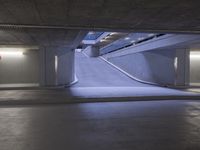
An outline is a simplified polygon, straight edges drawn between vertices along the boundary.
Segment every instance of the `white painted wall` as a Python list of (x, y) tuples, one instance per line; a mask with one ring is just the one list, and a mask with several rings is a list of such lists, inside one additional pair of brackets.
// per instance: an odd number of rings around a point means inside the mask
[(13, 56), (1, 56), (0, 63), (0, 84), (5, 84), (28, 83), (39, 83), (39, 51), (37, 50), (28, 50), (23, 54), (25, 55), (17, 57)]

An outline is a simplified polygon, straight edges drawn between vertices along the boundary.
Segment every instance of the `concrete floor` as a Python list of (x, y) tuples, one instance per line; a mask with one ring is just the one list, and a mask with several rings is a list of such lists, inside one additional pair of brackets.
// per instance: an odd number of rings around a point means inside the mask
[(200, 105), (199, 101), (172, 101), (131, 102), (111, 103), (97, 103), (62, 105), (29, 106), (23, 107), (0, 107), (0, 149), (3, 150), (67, 150), (65, 149), (74, 150), (127, 150), (196, 150), (200, 149)]

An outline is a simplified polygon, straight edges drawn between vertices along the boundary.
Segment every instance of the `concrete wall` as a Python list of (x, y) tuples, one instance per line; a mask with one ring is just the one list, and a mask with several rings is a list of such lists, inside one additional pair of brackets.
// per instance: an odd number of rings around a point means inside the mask
[(0, 84), (20, 83), (39, 83), (39, 51), (37, 50), (28, 50), (23, 54), (25, 55), (17, 57), (11, 56), (2, 56), (0, 60)]
[(195, 53), (191, 53), (190, 60), (190, 84), (195, 85), (200, 85), (200, 51), (196, 51), (196, 52), (194, 51), (190, 51)]
[(89, 47), (85, 48), (83, 52), (90, 57), (98, 57), (100, 53), (99, 52), (99, 47), (95, 46), (87, 46)]
[(174, 50), (151, 50), (153, 51), (149, 51), (138, 53), (134, 53), (126, 55), (115, 57), (105, 57), (108, 61), (125, 71), (134, 77), (138, 79), (147, 82), (149, 82), (164, 85), (174, 85), (176, 76), (176, 74), (174, 66), (174, 60), (176, 56), (176, 51)]

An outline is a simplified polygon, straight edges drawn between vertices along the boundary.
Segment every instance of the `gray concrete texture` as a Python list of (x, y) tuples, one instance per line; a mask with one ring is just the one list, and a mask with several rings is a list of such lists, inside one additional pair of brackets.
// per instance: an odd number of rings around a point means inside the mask
[(200, 31), (199, 22), (199, 10), (200, 2), (197, 0), (175, 0), (171, 1), (161, 0), (144, 0), (140, 1), (136, 0), (97, 0), (93, 1), (89, 0), (42, 0), (17, 1), (11, 0), (1, 1), (0, 11), (1, 9), (0, 22), (2, 24), (12, 24), (35, 25), (45, 25), (60, 26), (80, 28), (88, 28), (97, 29), (101, 28), (108, 29), (127, 29), (149, 31), (157, 30), (162, 31)]
[(27, 50), (26, 52), (25, 50), (23, 56), (19, 57), (7, 57), (1, 56), (0, 63), (0, 85), (2, 84), (6, 84), (25, 83), (39, 83), (39, 51), (37, 50)]
[[(40, 85), (49, 86), (53, 86), (60, 85), (69, 84), (74, 81), (74, 51), (65, 47), (46, 47), (40, 49), (40, 69), (41, 67), (40, 74), (41, 72), (40, 79)], [(57, 57), (57, 71), (55, 65), (56, 64), (55, 57), (56, 55)]]
[(169, 101), (136, 102), (112, 103), (101, 103), (83, 104), (61, 105), (57, 105), (17, 107), (0, 107), (0, 144), (1, 150), (45, 150), (64, 150), (68, 149), (73, 150), (85, 149), (106, 150), (165, 150), (196, 150), (200, 149), (199, 113), (200, 106), (199, 101), (174, 101)]
[[(84, 51), (85, 54), (90, 57), (98, 57), (100, 53), (100, 47), (96, 46), (89, 46), (85, 48)], [(101, 42), (100, 41), (100, 43), (101, 43)]]
[(59, 29), (55, 30), (49, 29), (12, 29), (12, 28), (8, 30), (4, 29), (1, 29), (0, 32), (0, 45), (9, 45), (14, 47), (15, 46), (23, 45), (30, 46), (36, 45), (37, 46), (48, 46), (65, 47), (71, 49), (76, 48), (82, 40), (86, 34), (86, 32), (83, 32), (79, 30), (67, 30)]
[(176, 55), (176, 51), (166, 49), (168, 50), (154, 50), (145, 52), (137, 53), (132, 53), (132, 54), (115, 57), (107, 58), (107, 60), (136, 78), (142, 81), (152, 83), (156, 83), (154, 84), (173, 86), (175, 83), (176, 77), (174, 65), (174, 59)]

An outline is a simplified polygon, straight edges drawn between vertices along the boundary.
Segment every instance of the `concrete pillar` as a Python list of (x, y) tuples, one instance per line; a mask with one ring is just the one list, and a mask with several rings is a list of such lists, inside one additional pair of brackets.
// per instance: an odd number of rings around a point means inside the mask
[(40, 47), (39, 52), (39, 58), (40, 64), (39, 62), (40, 66), (38, 67), (40, 67), (39, 82), (40, 86), (45, 86), (46, 82), (46, 67), (45, 69), (46, 65), (46, 51), (45, 47)]
[(190, 61), (189, 58), (189, 50), (187, 49), (178, 49), (180, 50), (176, 50), (176, 62), (177, 60), (176, 64), (177, 62), (176, 73), (176, 86), (188, 86), (189, 84), (189, 69), (190, 71), (189, 66)]
[(40, 50), (40, 85), (43, 86), (51, 86), (68, 85), (75, 81), (74, 76), (75, 76), (74, 69), (74, 50), (71, 50), (66, 47), (55, 47), (50, 46), (46, 47), (41, 47)]
[(65, 85), (70, 86), (70, 84), (74, 83), (76, 79), (75, 78), (75, 73), (74, 54), (74, 50), (71, 50), (66, 53), (61, 55), (59, 55), (57, 57), (57, 62), (56, 79), (56, 84), (59, 85)]
[(100, 53), (99, 51), (99, 47), (97, 46), (88, 46), (88, 47), (84, 49), (84, 53), (90, 57), (98, 57)]

